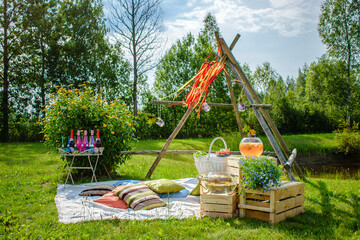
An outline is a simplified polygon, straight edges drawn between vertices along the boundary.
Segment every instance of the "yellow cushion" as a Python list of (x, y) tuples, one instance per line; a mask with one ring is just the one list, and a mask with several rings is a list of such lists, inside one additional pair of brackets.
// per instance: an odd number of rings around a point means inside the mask
[(172, 193), (177, 192), (186, 188), (178, 184), (171, 180), (165, 179), (158, 179), (160, 180), (155, 180), (147, 181), (142, 184), (144, 184), (150, 188), (152, 190), (157, 193)]
[(195, 188), (190, 192), (190, 195), (199, 196), (200, 194), (200, 181), (199, 181)]

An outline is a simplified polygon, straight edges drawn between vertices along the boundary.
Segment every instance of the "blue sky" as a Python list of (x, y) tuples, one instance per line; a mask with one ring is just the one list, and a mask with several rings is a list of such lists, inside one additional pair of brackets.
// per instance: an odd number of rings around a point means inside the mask
[(270, 62), (271, 66), (285, 79), (288, 75), (296, 78), (298, 71), (305, 63), (309, 64), (314, 61), (326, 52), (326, 47), (322, 44), (317, 32), (317, 27), (320, 11), (321, 0), (163, 0), (162, 6), (164, 13), (165, 36), (167, 40), (166, 50), (178, 39), (182, 38), (186, 33), (190, 32), (197, 35), (200, 30), (203, 26), (203, 19), (208, 12), (212, 13), (216, 18), (222, 35), (229, 45), (237, 33), (242, 35), (233, 52), (238, 61), (249, 64), (252, 71), (259, 65), (266, 61)]

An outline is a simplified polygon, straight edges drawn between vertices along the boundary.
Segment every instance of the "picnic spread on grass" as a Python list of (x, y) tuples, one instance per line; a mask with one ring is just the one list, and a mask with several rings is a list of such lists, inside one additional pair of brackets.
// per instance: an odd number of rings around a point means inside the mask
[[(290, 167), (294, 167), (300, 178), (305, 179), (295, 160), (297, 154), (296, 149), (290, 152), (267, 111), (268, 106), (264, 106), (250, 84), (231, 51), (240, 36), (238, 34), (229, 48), (224, 40), (215, 33), (218, 45), (218, 55), (215, 61), (205, 61), (196, 76), (179, 88), (178, 93), (191, 86), (186, 98), (181, 102), (176, 102), (172, 104), (184, 104), (188, 109), (158, 155), (146, 176), (148, 180), (173, 140), (193, 110), (197, 110), (198, 117), (202, 109), (209, 112), (211, 104), (205, 102), (211, 84), (217, 76), (224, 70), (232, 103), (240, 133), (243, 133), (239, 112), (245, 109), (244, 105), (236, 103), (229, 74), (226, 70), (226, 66), (230, 67), (233, 74), (240, 85), (269, 141), (274, 150), (276, 158), (263, 155), (263, 145), (260, 139), (256, 137), (255, 130), (251, 129), (247, 137), (244, 137), (239, 145), (239, 155), (232, 153), (222, 137), (215, 138), (211, 143), (208, 152), (199, 151), (194, 154), (195, 165), (200, 175), (193, 178), (171, 180), (163, 179), (143, 181), (135, 180), (124, 180), (74, 185), (64, 184), (58, 185), (57, 193), (55, 200), (59, 214), (59, 221), (65, 223), (104, 219), (122, 219), (133, 220), (202, 217), (206, 216), (215, 217), (246, 217), (255, 218), (272, 223), (276, 223), (299, 214), (304, 211), (304, 182), (297, 182)], [(224, 148), (212, 152), (213, 143), (219, 139), (224, 143)], [(290, 181), (281, 181), (282, 172), (277, 163), (282, 165), (284, 171)], [(97, 181), (94, 170), (89, 157), (89, 162), (93, 172), (93, 178)], [(72, 160), (68, 174), (71, 178)]]

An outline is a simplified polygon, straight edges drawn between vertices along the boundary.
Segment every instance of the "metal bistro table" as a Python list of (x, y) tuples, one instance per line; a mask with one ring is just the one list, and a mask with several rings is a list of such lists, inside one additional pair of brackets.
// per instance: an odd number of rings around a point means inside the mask
[[(93, 153), (91, 149), (81, 152), (72, 153), (67, 151), (60, 148), (58, 148), (59, 151), (61, 156), (64, 156), (67, 166), (68, 170), (68, 174), (65, 183), (66, 184), (70, 176), (73, 185), (74, 181), (71, 173), (71, 169), (88, 169), (92, 170), (92, 177), (91, 182), (93, 182), (94, 178), (97, 183), (97, 181), (95, 173), (97, 166), (99, 158), (103, 153), (104, 149), (102, 146), (97, 152)], [(74, 161), (76, 157), (87, 157), (89, 162), (89, 167), (79, 167), (73, 166), (74, 162)], [(96, 161), (94, 167), (91, 162), (91, 158), (92, 156), (96, 156)], [(71, 158), (70, 166), (68, 160), (67, 157)]]

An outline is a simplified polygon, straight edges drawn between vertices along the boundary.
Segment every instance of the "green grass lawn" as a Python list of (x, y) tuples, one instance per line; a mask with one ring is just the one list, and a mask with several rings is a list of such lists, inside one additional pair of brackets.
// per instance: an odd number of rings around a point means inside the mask
[[(0, 144), (0, 239), (155, 239), (159, 238), (164, 239), (360, 239), (360, 181), (351, 179), (334, 179), (308, 178), (305, 187), (305, 213), (281, 223), (274, 225), (252, 219), (214, 219), (210, 218), (177, 220), (177, 219), (145, 221), (123, 221), (116, 220), (96, 221), (73, 224), (62, 224), (57, 221), (58, 215), (54, 200), (58, 183), (63, 183), (66, 177), (65, 163), (56, 152), (49, 152), (41, 143), (15, 143), (11, 144)], [(167, 178), (172, 179), (197, 176), (197, 172), (191, 155), (165, 155), (154, 172), (152, 178)], [(143, 179), (155, 158), (155, 155), (135, 155), (125, 164), (117, 168), (118, 178)], [(169, 149), (207, 149), (212, 139), (180, 139), (173, 142)], [(140, 141), (136, 149), (161, 149), (165, 140), (151, 141)], [(296, 144), (303, 139), (299, 136)], [(98, 180), (108, 180), (104, 176)]]

